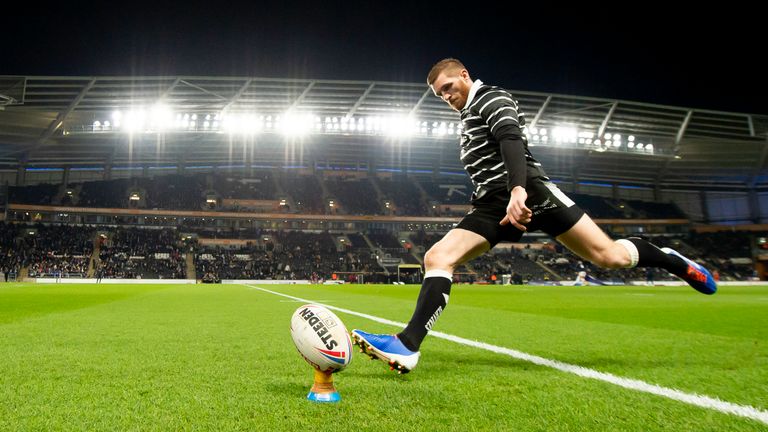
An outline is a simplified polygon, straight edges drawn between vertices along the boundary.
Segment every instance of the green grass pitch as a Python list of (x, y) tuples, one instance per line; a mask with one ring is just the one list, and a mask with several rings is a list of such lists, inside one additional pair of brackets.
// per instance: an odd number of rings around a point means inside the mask
[[(0, 284), (0, 431), (99, 430), (142, 431), (309, 430), (435, 431), (439, 430), (600, 431), (766, 431), (768, 424), (577, 376), (433, 337), (424, 342), (420, 364), (412, 373), (400, 376), (389, 371), (385, 364), (354, 353), (350, 367), (334, 377), (343, 400), (338, 404), (314, 404), (304, 400), (312, 381), (312, 371), (296, 352), (289, 334), (290, 316), (301, 303), (240, 285), (68, 285)], [(447, 308), (434, 330), (655, 384), (768, 411), (768, 287), (722, 287), (715, 296), (705, 296), (685, 287), (559, 287), (455, 285)], [(266, 289), (400, 322), (408, 321), (420, 287), (375, 285), (299, 286), (268, 285)], [(336, 311), (348, 328), (392, 333), (400, 329)]]

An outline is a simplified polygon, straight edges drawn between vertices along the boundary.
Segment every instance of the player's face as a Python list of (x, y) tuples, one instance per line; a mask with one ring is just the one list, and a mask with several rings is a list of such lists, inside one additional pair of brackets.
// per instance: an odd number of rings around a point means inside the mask
[(472, 83), (472, 82), (466, 69), (459, 71), (445, 71), (440, 73), (431, 86), (434, 94), (442, 99), (451, 106), (454, 110), (459, 111), (463, 108), (466, 103)]

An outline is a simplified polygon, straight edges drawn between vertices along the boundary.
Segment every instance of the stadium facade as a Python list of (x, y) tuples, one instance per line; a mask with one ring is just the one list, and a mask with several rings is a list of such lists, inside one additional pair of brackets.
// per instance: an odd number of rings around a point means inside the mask
[[(117, 226), (168, 226), (181, 231), (184, 223), (213, 230), (281, 230), (391, 233), (401, 244), (410, 241), (402, 232), (445, 232), (465, 209), (467, 182), (458, 157), (458, 115), (431, 94), (424, 84), (408, 83), (229, 77), (78, 77), (0, 76), (0, 178), (5, 219), (9, 222)], [(585, 97), (513, 91), (529, 121), (526, 131), (533, 152), (551, 176), (606, 226), (618, 233), (669, 235), (724, 229), (713, 225), (737, 225), (752, 232), (749, 259), (759, 263), (759, 249), (768, 215), (768, 116)], [(177, 192), (192, 202), (167, 201)], [(92, 189), (106, 190), (111, 198), (99, 198)], [(247, 191), (261, 190), (263, 196), (249, 197)], [(295, 178), (310, 179), (308, 184), (295, 184)], [(374, 201), (373, 207), (351, 201)], [(319, 198), (319, 207), (305, 204)], [(199, 186), (183, 189), (196, 181)]]

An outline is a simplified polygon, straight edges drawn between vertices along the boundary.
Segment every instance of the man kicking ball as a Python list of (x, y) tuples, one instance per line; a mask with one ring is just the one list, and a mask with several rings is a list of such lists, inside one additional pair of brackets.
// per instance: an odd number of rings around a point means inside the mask
[(459, 60), (448, 58), (436, 63), (428, 74), (427, 82), (433, 92), (460, 113), (462, 125), (460, 158), (475, 187), (471, 200), (472, 208), (459, 224), (428, 250), (424, 257), (425, 275), (414, 313), (406, 328), (396, 335), (372, 334), (356, 329), (352, 331), (353, 341), (365, 352), (384, 361), (400, 373), (406, 373), (415, 368), (419, 360), (421, 343), (448, 303), (454, 269), (486, 252), (501, 241), (517, 242), (526, 231), (542, 231), (553, 237), (577, 255), (603, 268), (655, 267), (662, 268), (681, 278), (701, 293), (714, 294), (718, 288), (712, 276), (705, 268), (669, 248), (659, 248), (639, 238), (630, 238), (613, 241), (570, 199), (552, 183), (530, 151), (522, 129), (525, 124), (524, 115), (518, 111), (518, 103), (507, 90), (471, 79), (468, 70)]

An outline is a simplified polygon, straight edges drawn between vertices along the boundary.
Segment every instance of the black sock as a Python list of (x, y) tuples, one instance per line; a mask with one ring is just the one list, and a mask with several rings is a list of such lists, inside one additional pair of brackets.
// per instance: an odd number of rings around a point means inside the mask
[(412, 317), (407, 326), (402, 332), (397, 335), (407, 349), (413, 351), (418, 351), (423, 340), (435, 322), (446, 306), (452, 283), (451, 279), (441, 276), (431, 276), (424, 279), (415, 310)]
[(678, 276), (687, 274), (688, 264), (677, 256), (665, 253), (653, 244), (639, 238), (633, 237), (626, 239), (637, 247), (638, 257), (637, 267), (655, 267), (662, 268)]

